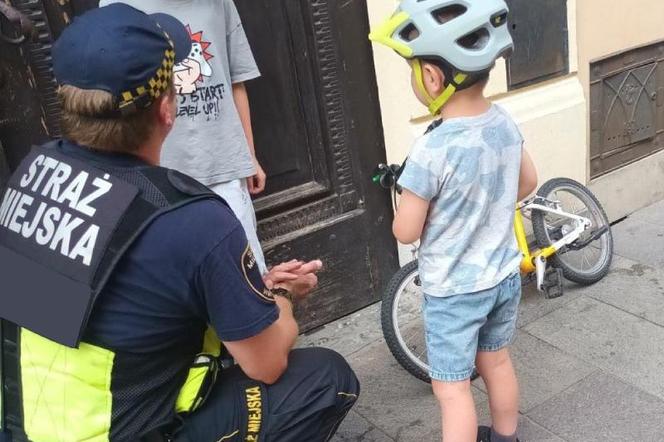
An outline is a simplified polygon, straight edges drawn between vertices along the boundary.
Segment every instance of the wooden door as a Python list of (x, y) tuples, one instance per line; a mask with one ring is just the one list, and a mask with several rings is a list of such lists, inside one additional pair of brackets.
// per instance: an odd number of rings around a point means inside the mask
[[(5, 38), (0, 37), (0, 142), (10, 168), (14, 168), (31, 147), (59, 134), (58, 122), (59, 112), (50, 54), (51, 45), (73, 16), (97, 5), (99, 0), (47, 0), (43, 1), (27, 0), (13, 0), (4, 3), (0, 9), (0, 32)], [(34, 30), (32, 38), (21, 39), (20, 26), (10, 21), (8, 17), (17, 13), (30, 23)]]
[(251, 102), (257, 154), (268, 175), (267, 191), (255, 201), (259, 222), (259, 233), (269, 262), (275, 263), (293, 258), (311, 259), (321, 257), (325, 263), (320, 288), (297, 312), (305, 330), (323, 324), (378, 300), (385, 285), (397, 266), (397, 248), (391, 233), (392, 209), (388, 193), (371, 183), (371, 174), (376, 164), (386, 159), (371, 48), (368, 39), (368, 20), (365, 2), (340, 2), (331, 0), (243, 0), (235, 1), (263, 77), (248, 83)]
[[(389, 194), (371, 183), (371, 174), (376, 164), (386, 160), (371, 49), (367, 39), (368, 22), (365, 2), (339, 2), (332, 0), (235, 0), (263, 76), (248, 84), (258, 156), (269, 176), (266, 192), (255, 201), (259, 222), (259, 232), (269, 261), (275, 263), (293, 258), (306, 259), (322, 258), (325, 263), (320, 289), (297, 311), (305, 331), (363, 307), (379, 299), (385, 285), (397, 267), (397, 248), (390, 232), (392, 211)], [(0, 70), (10, 73), (13, 82), (8, 87), (10, 94), (0, 93), (0, 120), (14, 108), (24, 112), (0, 136), (0, 140), (9, 152), (9, 163), (13, 167), (32, 144), (58, 134), (58, 113), (50, 61), (50, 45), (74, 16), (98, 4), (98, 0), (11, 0), (12, 4), (32, 19), (38, 31), (38, 42), (8, 51), (2, 46)]]
[[(50, 40), (50, 35), (43, 35), (43, 10), (37, 10), (8, 5), (4, 3), (0, 12), (0, 143), (2, 147), (4, 159), (10, 168), (14, 168), (33, 144), (40, 143), (47, 139), (47, 134), (53, 120), (47, 117), (47, 104), (54, 96), (45, 93), (47, 88), (44, 79), (44, 58), (39, 50), (43, 38)], [(34, 30), (34, 40), (21, 31), (18, 21), (9, 19), (18, 17), (22, 20), (27, 20)]]

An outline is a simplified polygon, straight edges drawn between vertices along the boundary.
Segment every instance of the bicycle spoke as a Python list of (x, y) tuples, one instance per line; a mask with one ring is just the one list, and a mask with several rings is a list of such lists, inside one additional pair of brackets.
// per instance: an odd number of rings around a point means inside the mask
[[(592, 266), (589, 260), (588, 260), (586, 252), (582, 250), (582, 258), (583, 256), (582, 265), (583, 266), (583, 263), (587, 263), (588, 264), (588, 268), (591, 268)], [(585, 269), (585, 267), (582, 267), (583, 268), (581, 269)]]
[(420, 331), (416, 327), (415, 330), (410, 334), (408, 338), (407, 338), (403, 340), (407, 343), (411, 342), (413, 338), (419, 335)]
[(588, 247), (584, 248), (584, 256), (586, 256), (590, 268), (591, 268), (599, 261), (598, 257), (593, 251), (593, 250)]

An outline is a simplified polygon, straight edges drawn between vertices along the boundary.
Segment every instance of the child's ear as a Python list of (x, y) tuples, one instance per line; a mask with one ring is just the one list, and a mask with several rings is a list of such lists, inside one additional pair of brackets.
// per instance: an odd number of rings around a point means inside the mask
[(429, 95), (433, 97), (437, 97), (444, 91), (445, 78), (444, 74), (441, 69), (433, 64), (424, 62), (422, 65), (423, 77), (423, 81)]

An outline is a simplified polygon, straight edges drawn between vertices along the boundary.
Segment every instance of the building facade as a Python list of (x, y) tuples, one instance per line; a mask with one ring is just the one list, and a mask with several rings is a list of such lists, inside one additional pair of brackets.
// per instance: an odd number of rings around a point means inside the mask
[[(603, 203), (611, 220), (615, 220), (664, 197), (664, 66), (662, 62), (664, 55), (664, 2), (657, 0), (614, 1), (590, 0), (508, 0), (511, 11), (510, 24), (517, 48), (508, 64), (500, 60), (492, 73), (488, 89), (489, 95), (512, 114), (522, 130), (529, 151), (537, 164), (541, 181), (558, 176), (569, 177), (588, 185)], [(374, 56), (388, 160), (395, 162), (402, 161), (414, 139), (423, 132), (430, 120), (424, 107), (408, 92), (410, 68), (388, 49), (374, 45)], [(370, 23), (374, 25), (392, 12), (398, 3), (391, 0), (368, 0)]]

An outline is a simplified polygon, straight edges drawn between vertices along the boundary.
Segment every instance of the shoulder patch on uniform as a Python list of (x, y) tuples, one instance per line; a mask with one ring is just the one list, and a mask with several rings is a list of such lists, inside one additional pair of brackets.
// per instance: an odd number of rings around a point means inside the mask
[(264, 286), (262, 276), (255, 257), (249, 244), (247, 244), (246, 248), (241, 257), (241, 266), (243, 274), (247, 283), (254, 293), (263, 301), (274, 303), (275, 301), (274, 296), (271, 291)]

